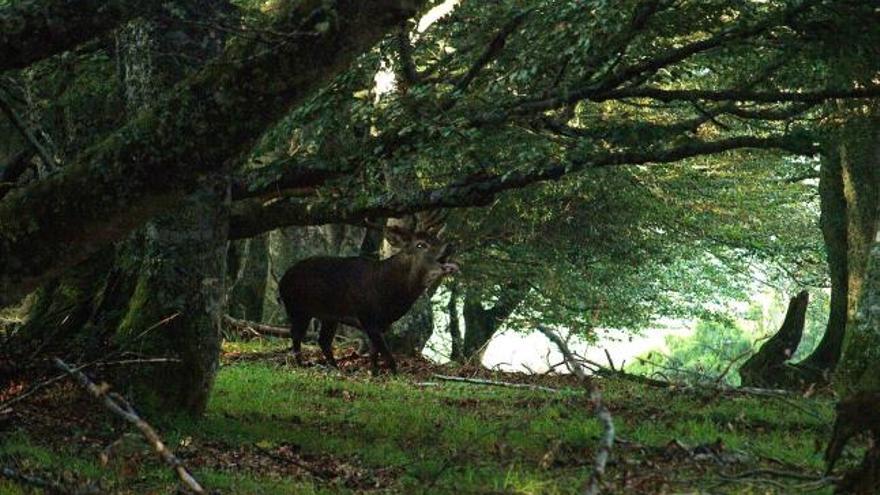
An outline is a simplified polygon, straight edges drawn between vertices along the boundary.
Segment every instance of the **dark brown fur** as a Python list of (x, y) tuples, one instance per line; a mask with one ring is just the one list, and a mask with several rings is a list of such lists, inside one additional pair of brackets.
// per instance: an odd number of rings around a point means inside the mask
[(280, 281), (279, 290), (290, 320), (294, 355), (301, 364), (301, 343), (312, 317), (321, 321), (319, 343), (328, 364), (336, 366), (332, 351), (332, 343), (339, 322), (362, 329), (370, 339), (373, 374), (378, 374), (378, 353), (383, 355), (392, 372), (396, 372), (396, 364), (385, 343), (383, 334), (392, 324), (403, 316), (427, 287), (443, 276), (457, 271), (458, 265), (446, 261), (450, 253), (448, 244), (440, 240), (432, 230), (413, 233), (399, 228), (389, 228), (389, 241), (401, 250), (395, 255), (382, 261), (358, 257), (314, 257), (301, 261), (288, 270)]

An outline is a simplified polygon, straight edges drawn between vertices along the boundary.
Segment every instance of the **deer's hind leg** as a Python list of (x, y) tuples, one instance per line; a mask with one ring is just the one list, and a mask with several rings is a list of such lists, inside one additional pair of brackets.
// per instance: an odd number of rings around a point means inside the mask
[(321, 320), (320, 325), (320, 329), (318, 342), (325, 357), (327, 364), (335, 368), (338, 368), (337, 362), (334, 358), (332, 345), (338, 328), (338, 323), (329, 321)]
[(301, 348), (302, 342), (306, 334), (311, 318), (305, 315), (299, 314), (290, 314), (290, 318), (292, 346), (291, 350), (298, 365), (302, 366), (303, 364)]

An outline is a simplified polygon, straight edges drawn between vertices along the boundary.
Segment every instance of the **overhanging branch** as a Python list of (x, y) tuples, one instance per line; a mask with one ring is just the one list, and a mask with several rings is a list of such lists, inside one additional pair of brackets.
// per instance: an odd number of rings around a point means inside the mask
[(322, 184), (331, 179), (340, 177), (355, 170), (354, 166), (344, 162), (330, 162), (318, 160), (298, 160), (294, 158), (283, 158), (263, 167), (243, 172), (236, 175), (232, 178), (231, 190), (232, 200), (238, 200), (257, 197), (265, 198), (278, 195), (290, 189), (311, 188)]
[(397, 46), (397, 50), (400, 67), (400, 75), (404, 82), (410, 86), (418, 84), (422, 78), (415, 66), (412, 53), (413, 49), (410, 39), (409, 31), (406, 24), (402, 24), (397, 31), (395, 35)]
[(880, 97), (880, 86), (870, 86), (861, 88), (831, 88), (808, 91), (753, 91), (723, 90), (719, 91), (707, 90), (669, 90), (653, 87), (644, 87), (609, 91), (601, 96), (602, 100), (629, 98), (649, 98), (664, 102), (687, 101), (726, 101), (768, 103), (795, 103), (815, 104), (834, 99), (867, 99)]
[(477, 59), (473, 63), (465, 74), (455, 85), (456, 90), (463, 92), (483, 69), (499, 54), (504, 47), (508, 36), (520, 26), (527, 16), (531, 13), (532, 9), (528, 9), (513, 16), (499, 31)]
[(403, 197), (389, 196), (346, 204), (340, 200), (324, 201), (306, 201), (299, 199), (283, 198), (267, 202), (251, 200), (235, 202), (230, 219), (230, 239), (251, 237), (276, 228), (293, 225), (318, 225), (334, 223), (361, 224), (365, 218), (396, 216), (441, 208), (484, 206), (491, 203), (502, 192), (525, 187), (540, 182), (559, 179), (569, 174), (596, 168), (653, 163), (670, 163), (697, 156), (709, 155), (742, 148), (777, 149), (800, 155), (812, 155), (818, 150), (802, 137), (794, 136), (760, 137), (743, 136), (709, 142), (696, 140), (674, 147), (661, 150), (616, 152), (576, 159), (563, 163), (554, 163), (545, 167), (526, 170), (514, 170), (498, 175), (482, 176), (474, 180), (467, 180), (436, 189), (423, 191)]
[(794, 16), (804, 11), (817, 2), (809, 0), (771, 15), (767, 18), (754, 24), (728, 29), (708, 38), (686, 44), (622, 68), (582, 87), (565, 89), (545, 98), (537, 99), (524, 99), (499, 112), (475, 119), (481, 123), (497, 123), (507, 120), (510, 116), (534, 114), (563, 107), (585, 100), (596, 101), (605, 101), (616, 98), (613, 89), (625, 84), (638, 87), (640, 83), (644, 81), (661, 69), (686, 60), (695, 55), (715, 49), (731, 42), (745, 39), (759, 35), (778, 25), (787, 23)]

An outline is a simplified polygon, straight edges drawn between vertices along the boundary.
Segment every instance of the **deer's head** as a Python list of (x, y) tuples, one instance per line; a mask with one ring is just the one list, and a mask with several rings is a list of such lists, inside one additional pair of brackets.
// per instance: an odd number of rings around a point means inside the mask
[(408, 225), (386, 227), (386, 239), (398, 252), (395, 256), (400, 262), (409, 267), (409, 273), (420, 278), (421, 285), (428, 286), (441, 277), (455, 273), (459, 270), (459, 264), (449, 258), (453, 255), (453, 247), (450, 242), (442, 238), (445, 220), (441, 213), (434, 211), (425, 214), (421, 214), (410, 220)]

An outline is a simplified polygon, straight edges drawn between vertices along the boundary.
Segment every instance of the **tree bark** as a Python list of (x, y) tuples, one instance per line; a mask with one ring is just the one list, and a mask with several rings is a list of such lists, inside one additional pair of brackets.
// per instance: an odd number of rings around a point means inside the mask
[(220, 338), (225, 305), (226, 244), (228, 224), (228, 182), (219, 176), (188, 198), (174, 216), (164, 216), (153, 221), (146, 230), (142, 266), (127, 310), (113, 339), (112, 346), (121, 349), (133, 349), (144, 356), (178, 358), (180, 362), (152, 368), (134, 368), (122, 381), (133, 399), (143, 407), (197, 415), (204, 411), (219, 362)]
[(850, 304), (849, 309), (850, 317), (843, 343), (844, 351), (836, 377), (837, 391), (846, 398), (838, 404), (834, 430), (826, 455), (830, 470), (849, 438), (860, 432), (869, 430), (873, 438), (860, 467), (846, 475), (837, 488), (837, 492), (864, 495), (876, 493), (880, 488), (880, 424), (877, 420), (880, 416), (880, 224), (880, 201), (878, 197), (880, 188), (880, 119), (875, 117), (858, 120), (847, 125), (841, 148), (841, 158), (847, 203), (853, 209), (848, 221), (850, 273), (849, 284)]
[(872, 495), (880, 492), (880, 392), (861, 392), (848, 397), (837, 404), (835, 420), (832, 435), (825, 455), (828, 471), (832, 470), (850, 439), (861, 433), (870, 433), (871, 440), (860, 467), (847, 473), (836, 486), (835, 494)]
[[(880, 166), (880, 125), (876, 121), (861, 138), (865, 140), (859, 148), (870, 153), (860, 153), (857, 160), (874, 166), (854, 168), (859, 171), (850, 178), (856, 186), (874, 186), (874, 205), (868, 204), (864, 199), (859, 203), (861, 215), (849, 225), (865, 228), (868, 222), (866, 217), (873, 217), (871, 248), (863, 264), (866, 268), (864, 274), (850, 288), (857, 287), (860, 297), (854, 308), (844, 341), (844, 353), (837, 376), (838, 391), (847, 397), (838, 404), (833, 434), (826, 456), (830, 469), (851, 437), (866, 430), (870, 432), (872, 440), (860, 466), (846, 475), (836, 489), (836, 493), (866, 495), (880, 492), (880, 407), (880, 225), (880, 202), (876, 201), (878, 181), (875, 168)], [(866, 184), (860, 180), (872, 180)]]
[(465, 324), (465, 331), (462, 352), (464, 360), (472, 360), (478, 363), (482, 362), (483, 354), (488, 343), (497, 331), (498, 323), (495, 319), (491, 310), (485, 310), (482, 306), (482, 299), (468, 292), (464, 300), (463, 313)]
[(830, 309), (826, 330), (821, 341), (810, 355), (797, 365), (808, 373), (827, 378), (835, 371), (840, 358), (848, 317), (848, 291), (849, 277), (848, 258), (847, 205), (839, 150), (832, 148), (826, 152), (821, 163), (819, 189), (821, 210), (820, 221), (826, 252), (831, 286)]
[(410, 309), (401, 319), (394, 323), (389, 331), (385, 335), (386, 342), (390, 350), (395, 354), (410, 356), (420, 356), (424, 348), (434, 331), (433, 308), (431, 298), (436, 289), (429, 290), (420, 296)]
[(127, 240), (66, 272), (64, 276), (40, 288), (26, 323), (10, 346), (23, 356), (65, 355), (80, 362), (125, 352), (135, 353), (141, 356), (170, 358), (178, 361), (131, 368), (128, 373), (116, 372), (112, 378), (116, 389), (126, 392), (139, 407), (169, 413), (198, 415), (204, 410), (219, 360), (220, 326), (225, 306), (224, 274), (228, 216), (227, 181), (219, 176), (189, 197), (174, 216), (161, 216)]
[[(152, 357), (174, 358), (176, 362), (162, 365), (132, 368), (129, 373), (114, 376), (117, 385), (142, 406), (175, 413), (199, 414), (205, 407), (218, 362), (220, 317), (225, 311), (224, 274), (229, 205), (227, 172), (201, 179), (197, 193), (189, 195), (176, 213), (157, 216), (147, 226), (116, 246), (113, 255), (94, 256), (78, 270), (67, 274), (56, 284), (50, 284), (47, 303), (34, 308), (26, 339), (39, 338), (39, 327), (48, 323), (53, 330), (52, 341), (69, 344), (62, 352), (79, 351), (92, 358), (120, 352), (131, 352)], [(208, 59), (212, 41), (216, 53), (221, 45), (210, 32), (174, 32), (172, 37), (149, 21), (129, 23), (119, 34), (118, 66), (124, 67), (126, 108), (131, 115), (142, 111), (154, 102), (156, 94), (197, 68), (156, 61), (155, 50), (186, 54), (188, 61)], [(56, 298), (68, 304), (65, 311), (77, 317), (63, 319), (61, 325), (51, 325), (52, 306)], [(197, 52), (208, 50), (201, 58)]]
[(153, 110), (142, 112), (121, 130), (81, 155), (79, 161), (64, 168), (62, 172), (36, 184), (10, 193), (0, 202), (0, 306), (13, 303), (43, 283), (127, 234), (150, 218), (179, 204), (186, 195), (198, 187), (197, 178), (221, 170), (228, 162), (250, 148), (265, 128), (351, 63), (357, 55), (377, 42), (382, 35), (414, 12), (418, 0), (336, 1), (333, 12), (312, 1), (296, 3), (296, 7), (280, 13), (271, 28), (278, 32), (314, 32), (295, 43), (281, 43), (268, 50), (261, 41), (243, 37), (230, 44), (222, 57), (171, 90)]
[(877, 241), (880, 202), (877, 195), (880, 187), (880, 120), (874, 119), (860, 122), (849, 129), (841, 154), (841, 160), (844, 166), (845, 189), (851, 212), (848, 223), (849, 241), (849, 322), (844, 340), (844, 354), (837, 373), (838, 388), (843, 392), (871, 390), (880, 390), (880, 316), (880, 245)]
[(769, 387), (790, 386), (791, 376), (787, 369), (786, 361), (795, 353), (802, 337), (809, 298), (808, 291), (803, 291), (791, 299), (785, 318), (778, 332), (772, 337), (738, 369), (744, 386), (757, 387)]

